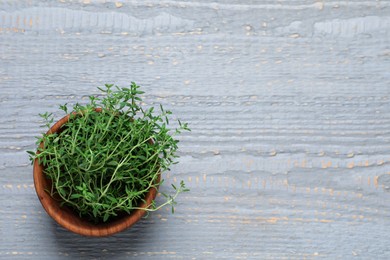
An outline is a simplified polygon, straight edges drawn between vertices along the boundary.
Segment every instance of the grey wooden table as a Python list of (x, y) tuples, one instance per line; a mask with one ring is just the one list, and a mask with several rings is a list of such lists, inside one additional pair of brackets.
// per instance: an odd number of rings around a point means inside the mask
[[(3, 1), (0, 6), (0, 163), (0, 258), (75, 259), (120, 259), (133, 257), (152, 259), (390, 259), (390, 1), (288, 1), (252, 0), (194, 1), (158, 0), (136, 1)], [(165, 175), (166, 183), (162, 190), (169, 191), (168, 185), (184, 179), (191, 192), (181, 196), (174, 216), (166, 209), (155, 213), (123, 233), (103, 239), (81, 237), (64, 230), (48, 217), (36, 197), (32, 180), (32, 169), (25, 151), (34, 149), (35, 137), (42, 131), (38, 114), (46, 111), (55, 112), (58, 119), (63, 115), (56, 112), (59, 104), (85, 102), (87, 95), (99, 94), (96, 87), (108, 82), (124, 86), (131, 81), (141, 84), (146, 92), (145, 104), (162, 103), (191, 126), (192, 132), (181, 136), (181, 162)]]

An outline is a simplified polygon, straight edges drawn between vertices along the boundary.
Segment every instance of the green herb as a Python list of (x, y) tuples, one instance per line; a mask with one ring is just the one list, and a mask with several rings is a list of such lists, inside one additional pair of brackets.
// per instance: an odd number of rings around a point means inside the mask
[[(185, 130), (190, 130), (186, 123), (179, 122), (178, 127), (174, 129), (168, 128), (169, 123), (168, 118), (172, 113), (160, 107), (160, 113), (156, 115), (153, 107), (145, 109), (140, 106), (141, 100), (139, 95), (145, 93), (133, 82), (129, 88), (120, 88), (106, 83), (105, 88), (98, 88), (106, 94), (101, 97), (89, 96), (90, 102), (86, 105), (75, 104), (69, 120), (61, 129), (60, 133), (45, 134), (37, 140), (37, 144), (44, 144), (38, 148), (38, 153), (29, 151), (30, 158), (33, 162), (38, 157), (38, 162), (44, 166), (44, 173), (52, 182), (50, 193), (52, 197), (60, 197), (63, 205), (73, 208), (81, 216), (95, 222), (105, 222), (109, 219), (125, 212), (130, 214), (143, 200), (150, 188), (156, 187), (162, 183), (158, 179), (159, 173), (169, 169), (177, 157), (178, 141), (175, 136)], [(156, 207), (155, 202), (145, 211), (153, 211), (167, 205), (175, 206), (178, 193), (188, 191), (182, 181), (179, 187), (173, 186), (175, 191), (174, 195), (163, 194), (167, 201), (161, 205)], [(45, 113), (40, 115), (45, 121), (45, 125), (50, 128), (53, 122), (52, 114)], [(61, 110), (68, 114), (68, 105), (60, 105)], [(101, 108), (101, 112), (97, 112), (95, 108)]]

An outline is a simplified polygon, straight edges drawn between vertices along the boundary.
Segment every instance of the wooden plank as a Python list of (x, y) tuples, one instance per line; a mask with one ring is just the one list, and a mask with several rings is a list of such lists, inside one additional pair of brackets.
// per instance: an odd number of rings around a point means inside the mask
[[(356, 257), (364, 259), (389, 259), (390, 225), (390, 73), (390, 3), (386, 1), (240, 1), (236, 0), (220, 1), (75, 1), (0, 1), (0, 108), (3, 114), (0, 120), (0, 258), (117, 258), (134, 257), (160, 259), (310, 259), (314, 258), (345, 259)], [(174, 216), (167, 210), (161, 210), (121, 234), (101, 239), (79, 237), (62, 229), (47, 216), (36, 197), (32, 180), (32, 170), (25, 151), (34, 148), (35, 137), (41, 132), (38, 114), (47, 111), (56, 113), (57, 105), (64, 103), (86, 102), (87, 95), (98, 94), (96, 86), (106, 83), (125, 85), (134, 80), (144, 87), (146, 105), (162, 103), (184, 121), (188, 121), (193, 131), (181, 137), (181, 162), (164, 176), (168, 184), (161, 189), (169, 192), (169, 184), (185, 180), (192, 192), (181, 196)]]

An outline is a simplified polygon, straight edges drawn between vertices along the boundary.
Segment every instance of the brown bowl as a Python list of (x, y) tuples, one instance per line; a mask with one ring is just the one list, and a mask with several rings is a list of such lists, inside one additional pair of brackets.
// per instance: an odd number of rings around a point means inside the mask
[[(80, 217), (79, 215), (68, 208), (60, 206), (60, 201), (54, 199), (47, 191), (51, 189), (51, 181), (47, 179), (43, 171), (44, 169), (43, 165), (39, 164), (36, 158), (34, 162), (33, 174), (35, 189), (38, 197), (42, 205), (48, 214), (50, 216), (59, 224), (66, 229), (73, 232), (81, 235), (99, 237), (112, 235), (128, 228), (135, 224), (147, 212), (141, 209), (133, 210), (128, 216), (128, 214), (106, 223), (96, 224), (90, 222)], [(151, 188), (145, 196), (145, 202), (138, 206), (141, 208), (145, 208), (149, 207), (156, 196), (157, 192), (157, 188)], [(67, 115), (53, 125), (47, 133), (54, 133), (59, 131), (60, 127), (68, 121), (70, 115)], [(101, 109), (96, 109), (97, 113), (101, 111)]]

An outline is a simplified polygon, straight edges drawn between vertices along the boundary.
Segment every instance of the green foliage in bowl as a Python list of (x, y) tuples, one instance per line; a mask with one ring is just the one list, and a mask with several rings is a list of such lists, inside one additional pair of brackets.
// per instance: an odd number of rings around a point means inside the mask
[[(38, 138), (37, 144), (43, 144), (36, 153), (29, 150), (30, 158), (33, 162), (37, 157), (39, 162), (44, 165), (44, 172), (52, 183), (50, 194), (55, 198), (61, 198), (62, 204), (71, 208), (84, 218), (96, 223), (105, 222), (119, 214), (125, 213), (130, 214), (142, 201), (149, 189), (159, 186), (162, 182), (159, 178), (159, 174), (174, 164), (177, 157), (178, 141), (175, 136), (185, 130), (190, 130), (186, 124), (179, 121), (178, 127), (174, 129), (168, 129), (171, 112), (164, 110), (161, 104), (157, 115), (154, 107), (146, 109), (142, 108), (140, 95), (145, 93), (133, 82), (129, 88), (120, 88), (116, 86), (106, 84), (104, 88), (98, 88), (105, 93), (100, 97), (90, 96), (88, 105), (74, 104), (68, 123), (64, 124), (59, 133), (44, 134)], [(179, 187), (172, 185), (175, 191), (173, 195), (162, 194), (167, 198), (165, 202), (157, 207), (154, 203), (145, 211), (153, 211), (167, 205), (175, 206), (175, 198), (180, 192), (188, 191), (182, 181)], [(49, 129), (53, 121), (53, 117), (50, 113), (41, 114)], [(59, 106), (68, 115), (68, 105)]]

